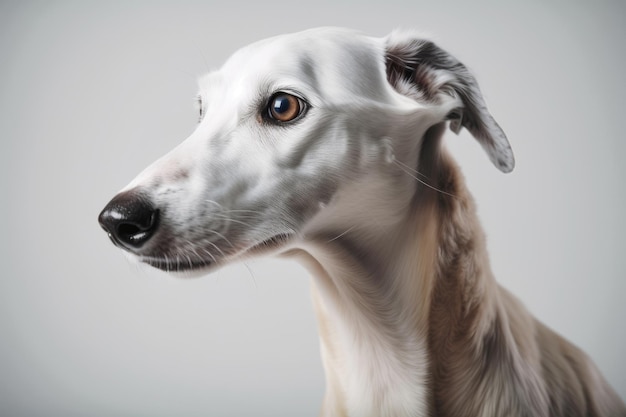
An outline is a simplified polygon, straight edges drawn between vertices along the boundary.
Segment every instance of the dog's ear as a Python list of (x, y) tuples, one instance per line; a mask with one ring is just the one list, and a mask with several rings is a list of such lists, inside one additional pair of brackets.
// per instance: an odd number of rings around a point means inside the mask
[(456, 134), (461, 128), (465, 127), (483, 147), (496, 167), (504, 172), (512, 171), (515, 163), (513, 153), (505, 134), (488, 111), (477, 83), (466, 67), (450, 54), (440, 48), (431, 41), (420, 38), (409, 33), (394, 32), (385, 39), (385, 62), (387, 79), (397, 91), (416, 100), (428, 102), (436, 102), (441, 94), (447, 94), (460, 99), (462, 106), (449, 113), (450, 127)]

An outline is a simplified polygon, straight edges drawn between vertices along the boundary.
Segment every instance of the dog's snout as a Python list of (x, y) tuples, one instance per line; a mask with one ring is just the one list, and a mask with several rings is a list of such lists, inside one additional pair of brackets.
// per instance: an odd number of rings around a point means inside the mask
[(144, 245), (154, 234), (157, 229), (159, 221), (159, 210), (152, 205), (149, 199), (140, 193), (132, 191), (123, 192), (114, 197), (107, 205), (100, 214), (98, 219), (100, 224), (115, 244), (128, 249), (137, 249)]

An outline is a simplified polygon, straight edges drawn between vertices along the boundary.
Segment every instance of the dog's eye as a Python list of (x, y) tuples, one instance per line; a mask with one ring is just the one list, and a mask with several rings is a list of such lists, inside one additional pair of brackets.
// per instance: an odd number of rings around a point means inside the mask
[(303, 100), (293, 95), (283, 92), (279, 92), (272, 96), (268, 104), (268, 115), (271, 119), (281, 123), (289, 122), (295, 119), (302, 114), (305, 107)]
[(199, 94), (197, 97), (197, 105), (199, 114), (199, 118), (198, 122), (202, 121), (204, 115), (203, 112), (203, 103), (202, 98)]

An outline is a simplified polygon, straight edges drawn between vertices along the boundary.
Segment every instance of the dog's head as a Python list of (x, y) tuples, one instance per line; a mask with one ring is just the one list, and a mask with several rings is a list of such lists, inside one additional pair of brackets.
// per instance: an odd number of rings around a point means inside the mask
[(201, 78), (198, 98), (200, 121), (195, 131), (176, 148), (150, 166), (114, 198), (99, 215), (100, 223), (115, 243), (152, 266), (171, 271), (206, 270), (240, 257), (289, 246), (322, 229), (357, 227), (375, 217), (379, 228), (394, 220), (399, 207), (406, 206), (416, 191), (417, 159), (427, 131), (448, 122), (455, 132), (464, 127), (480, 142), (495, 165), (504, 172), (513, 169), (513, 155), (504, 134), (487, 111), (475, 80), (461, 63), (429, 41), (400, 31), (380, 40), (344, 30), (324, 28), (273, 38), (250, 45), (235, 53), (220, 70)]

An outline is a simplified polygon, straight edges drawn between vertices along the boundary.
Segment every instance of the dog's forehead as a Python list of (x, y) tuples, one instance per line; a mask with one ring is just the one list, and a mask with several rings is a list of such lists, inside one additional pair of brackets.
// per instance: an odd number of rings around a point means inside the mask
[(326, 96), (330, 93), (336, 98), (341, 95), (379, 95), (385, 93), (389, 87), (385, 85), (383, 44), (379, 39), (368, 37), (346, 29), (330, 28), (321, 28), (271, 38), (256, 42), (237, 51), (228, 59), (219, 72), (221, 80), (253, 88), (261, 82), (269, 84), (294, 84), (295, 89), (302, 86), (315, 91), (315, 93)]

